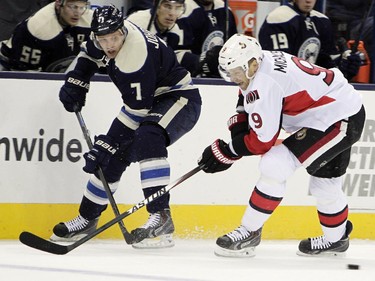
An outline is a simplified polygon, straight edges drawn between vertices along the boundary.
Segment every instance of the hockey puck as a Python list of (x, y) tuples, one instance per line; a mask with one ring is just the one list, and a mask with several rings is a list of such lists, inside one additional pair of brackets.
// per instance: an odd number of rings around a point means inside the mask
[(347, 269), (352, 270), (359, 270), (359, 265), (357, 264), (347, 264)]

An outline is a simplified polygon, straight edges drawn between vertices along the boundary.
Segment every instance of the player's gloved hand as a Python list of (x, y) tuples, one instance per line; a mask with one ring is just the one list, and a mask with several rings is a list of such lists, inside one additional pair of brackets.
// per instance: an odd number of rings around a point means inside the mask
[(359, 54), (354, 54), (349, 50), (348, 50), (343, 53), (339, 69), (343, 72), (344, 76), (349, 80), (355, 76), (356, 76), (359, 70), (361, 64), (361, 60), (359, 56)]
[(72, 71), (67, 74), (65, 84), (61, 87), (59, 95), (59, 99), (63, 104), (65, 109), (70, 112), (74, 112), (75, 110), (80, 111), (85, 104), (86, 96), (87, 91), (88, 93), (89, 87), (89, 81), (85, 81), (79, 77)]
[(228, 128), (231, 132), (231, 138), (233, 139), (240, 134), (248, 133), (249, 129), (248, 122), (248, 114), (246, 113), (238, 113), (238, 114), (231, 116), (227, 123), (228, 127)]
[(214, 173), (226, 170), (230, 168), (235, 161), (241, 158), (231, 152), (227, 144), (222, 139), (218, 139), (205, 149), (201, 157), (198, 161), (198, 165), (203, 165), (203, 170), (207, 173)]
[(223, 46), (215, 46), (201, 54), (200, 61), (201, 76), (204, 77), (216, 78), (220, 78), (221, 77), (219, 73), (218, 67), (219, 63), (218, 61), (219, 53), (222, 47)]
[(112, 138), (106, 135), (95, 136), (95, 139), (93, 147), (90, 151), (84, 154), (83, 156), (86, 161), (86, 163), (83, 169), (87, 173), (91, 174), (95, 173), (99, 166), (103, 169), (107, 167), (111, 157), (115, 154), (118, 149), (119, 145), (114, 142)]

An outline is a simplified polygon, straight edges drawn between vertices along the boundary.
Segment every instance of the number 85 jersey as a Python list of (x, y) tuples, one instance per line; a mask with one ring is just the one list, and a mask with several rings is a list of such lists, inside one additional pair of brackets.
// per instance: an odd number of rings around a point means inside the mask
[(359, 111), (362, 105), (362, 97), (348, 82), (337, 68), (328, 69), (322, 68), (284, 52), (278, 51), (263, 51), (264, 56), (259, 68), (246, 90), (239, 90), (244, 99), (244, 108), (248, 115), (250, 129), (249, 140), (253, 148), (261, 154), (269, 149), (275, 142), (282, 127), (286, 132), (292, 133), (302, 128), (311, 128), (323, 131), (336, 122), (353, 115)]

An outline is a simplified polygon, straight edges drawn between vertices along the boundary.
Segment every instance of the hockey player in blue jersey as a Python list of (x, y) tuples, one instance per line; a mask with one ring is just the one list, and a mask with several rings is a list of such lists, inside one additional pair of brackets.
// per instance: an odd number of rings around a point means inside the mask
[[(128, 20), (142, 28), (150, 31), (150, 32), (155, 34), (166, 42), (168, 46), (174, 50), (178, 49), (180, 45), (182, 45), (184, 40), (183, 36), (183, 32), (176, 23), (179, 17), (181, 17), (185, 10), (185, 0), (161, 0), (158, 6), (153, 7), (149, 9), (136, 11), (128, 16), (127, 19)], [(154, 20), (152, 20), (154, 15)]]
[[(198, 90), (192, 83), (191, 77), (187, 70), (180, 66), (173, 51), (162, 40), (151, 33), (140, 28), (129, 21), (123, 19), (122, 13), (115, 6), (104, 6), (95, 10), (92, 23), (92, 38), (83, 44), (83, 50), (79, 55), (74, 70), (67, 73), (65, 82), (60, 91), (60, 99), (67, 111), (71, 112), (79, 110), (85, 105), (86, 94), (89, 88), (90, 79), (99, 67), (106, 67), (108, 75), (121, 93), (123, 105), (106, 134), (96, 136), (93, 149), (83, 155), (86, 161), (84, 171), (92, 175), (87, 184), (77, 217), (67, 222), (58, 224), (54, 227), (52, 241), (73, 241), (95, 230), (100, 215), (106, 208), (108, 201), (103, 185), (96, 174), (97, 168), (101, 167), (112, 191), (116, 191), (120, 178), (128, 166), (132, 163), (138, 162), (140, 167), (140, 175), (144, 196), (148, 197), (161, 189), (169, 183), (170, 173), (170, 166), (167, 159), (167, 147), (175, 142), (194, 127), (199, 117), (201, 108), (201, 98)], [(135, 239), (134, 248), (161, 247), (169, 247), (174, 245), (172, 237), (174, 227), (169, 206), (170, 194), (165, 195), (147, 205), (147, 210), (150, 214), (147, 222), (131, 232)]]
[[(180, 28), (184, 30), (186, 39), (193, 36), (194, 40), (187, 48), (190, 49), (192, 54), (196, 56), (195, 61), (195, 66), (196, 72), (192, 75), (203, 77), (220, 77), (218, 70), (218, 55), (222, 45), (226, 39), (225, 36), (228, 38), (237, 33), (237, 29), (235, 19), (232, 11), (228, 8), (228, 23), (227, 23), (225, 6), (223, 1), (219, 0), (186, 0), (187, 11), (185, 13), (177, 22)], [(191, 36), (187, 33), (190, 29), (193, 34)], [(205, 16), (202, 18), (202, 11)], [(185, 64), (184, 59), (181, 64)], [(190, 24), (191, 29), (188, 28)]]
[[(129, 15), (127, 19), (140, 26), (145, 29), (149, 28), (149, 30), (167, 42), (168, 46), (175, 50), (179, 62), (184, 67), (195, 77), (220, 77), (217, 69), (218, 65), (218, 53), (224, 42), (224, 35), (227, 31), (229, 37), (237, 32), (234, 16), (230, 9), (229, 14), (228, 30), (226, 30), (226, 20), (224, 3), (220, 0), (207, 0), (203, 1), (187, 0), (161, 0), (159, 5), (147, 10), (141, 10)], [(154, 22), (150, 22), (155, 12)]]
[(326, 68), (338, 67), (343, 73), (345, 77), (349, 80), (357, 74), (360, 66), (360, 60), (359, 55), (347, 50), (341, 54), (335, 44), (333, 31), (331, 22), (329, 18), (320, 12), (313, 10), (316, 0), (293, 0), (293, 3), (281, 6), (272, 11), (265, 20), (259, 31), (259, 42), (264, 50), (279, 50), (289, 53), (313, 63)]
[(11, 38), (1, 43), (0, 56), (1, 69), (11, 71), (34, 71), (57, 72), (64, 72), (74, 58), (79, 53), (81, 43), (88, 39), (90, 32), (90, 24), (92, 17), (92, 12), (88, 6), (88, 1), (84, 0), (57, 0), (41, 9), (31, 17), (17, 25)]

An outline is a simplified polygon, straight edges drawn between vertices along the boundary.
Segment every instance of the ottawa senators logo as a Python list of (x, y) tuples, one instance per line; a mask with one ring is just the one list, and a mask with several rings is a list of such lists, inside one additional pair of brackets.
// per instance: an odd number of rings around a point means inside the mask
[(253, 103), (260, 98), (257, 90), (249, 92), (246, 96), (246, 103)]

